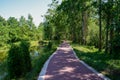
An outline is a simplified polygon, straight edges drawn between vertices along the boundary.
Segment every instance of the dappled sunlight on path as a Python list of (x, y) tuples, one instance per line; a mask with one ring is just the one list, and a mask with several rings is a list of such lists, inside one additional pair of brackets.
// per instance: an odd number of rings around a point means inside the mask
[(54, 55), (54, 57), (53, 55), (49, 62), (44, 76), (44, 79), (37, 79), (40, 80), (105, 80), (96, 74), (98, 73), (95, 73), (95, 72), (91, 70), (82, 63), (79, 61), (80, 60), (76, 58), (73, 50), (69, 45), (70, 44), (68, 44), (64, 42), (64, 43), (61, 44)]

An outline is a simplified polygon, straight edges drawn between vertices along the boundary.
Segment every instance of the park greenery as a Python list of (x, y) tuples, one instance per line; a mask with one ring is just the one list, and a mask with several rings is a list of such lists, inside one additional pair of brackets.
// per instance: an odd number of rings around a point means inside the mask
[[(113, 80), (120, 80), (120, 76), (119, 78), (120, 72), (120, 0), (62, 0), (62, 1), (61, 5), (57, 0), (52, 0), (52, 3), (48, 5), (49, 7), (48, 11), (47, 12), (44, 16), (45, 20), (37, 26), (34, 24), (32, 15), (29, 14), (27, 19), (23, 16), (21, 16), (19, 20), (14, 17), (9, 17), (7, 20), (1, 16), (0, 17), (0, 78), (1, 80), (3, 75), (5, 80), (13, 79), (32, 80), (37, 79), (37, 78), (42, 67), (45, 62), (48, 58), (55, 50), (59, 43), (63, 40), (69, 40), (72, 45), (78, 57), (100, 72), (109, 77)], [(35, 54), (37, 50), (37, 57)]]

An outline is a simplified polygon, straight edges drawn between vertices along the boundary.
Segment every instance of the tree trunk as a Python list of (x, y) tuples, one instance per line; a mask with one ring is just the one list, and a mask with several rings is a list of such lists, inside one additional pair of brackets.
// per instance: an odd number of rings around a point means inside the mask
[(112, 54), (113, 48), (112, 50), (113, 45), (113, 41), (112, 43), (113, 37), (113, 29), (111, 29), (110, 32), (110, 54)]
[(88, 27), (87, 28), (88, 19), (88, 15), (86, 10), (84, 13), (83, 20), (84, 18), (84, 29), (83, 34), (84, 34), (83, 38), (84, 40), (84, 44), (86, 44), (86, 40)]
[(101, 51), (101, 45), (102, 47), (101, 43), (102, 43), (101, 39), (102, 35), (101, 37), (102, 32), (102, 28), (101, 21), (101, 0), (99, 0), (99, 51)]
[[(111, 55), (113, 51), (112, 46), (113, 48), (113, 42), (112, 41), (114, 37), (113, 36), (114, 29), (113, 26), (114, 26), (113, 23), (114, 22), (113, 19), (113, 14), (111, 13), (110, 17), (109, 15), (110, 19), (110, 53)], [(111, 4), (111, 9), (113, 6), (113, 0), (109, 0)]]
[(109, 30), (108, 32), (109, 22), (109, 18), (107, 16), (107, 20), (106, 29), (106, 44), (105, 49), (105, 53), (108, 53), (108, 46), (109, 48), (108, 43), (108, 36)]

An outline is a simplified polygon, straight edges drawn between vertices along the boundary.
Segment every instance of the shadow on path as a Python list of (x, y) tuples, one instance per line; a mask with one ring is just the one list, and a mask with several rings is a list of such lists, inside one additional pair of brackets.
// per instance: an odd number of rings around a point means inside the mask
[[(76, 58), (72, 49), (66, 42), (65, 42), (61, 44), (54, 55), (49, 62), (49, 63), (47, 67), (45, 75), (44, 74), (44, 79), (41, 80), (104, 80), (104, 79), (100, 77), (95, 73), (91, 70), (89, 69), (79, 61), (80, 60)], [(40, 80), (42, 79), (37, 79)]]

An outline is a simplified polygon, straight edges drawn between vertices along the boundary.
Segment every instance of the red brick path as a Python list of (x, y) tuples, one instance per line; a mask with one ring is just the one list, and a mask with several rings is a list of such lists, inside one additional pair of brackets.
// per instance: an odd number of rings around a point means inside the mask
[[(72, 49), (69, 45), (70, 44), (64, 43), (62, 44), (61, 44), (57, 51), (56, 52), (56, 53), (51, 59), (48, 64), (48, 67), (47, 67), (45, 75), (43, 80), (106, 80), (100, 77), (95, 73), (84, 65), (76, 58)], [(40, 80), (42, 79), (37, 79)]]

